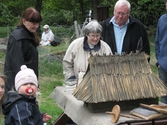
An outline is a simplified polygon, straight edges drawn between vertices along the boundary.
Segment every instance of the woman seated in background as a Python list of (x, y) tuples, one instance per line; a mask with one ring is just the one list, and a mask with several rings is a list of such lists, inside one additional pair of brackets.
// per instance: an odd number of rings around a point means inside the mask
[(103, 41), (101, 40), (102, 26), (95, 20), (93, 20), (87, 24), (84, 28), (84, 37), (78, 38), (73, 41), (69, 46), (64, 57), (63, 62), (63, 73), (65, 77), (65, 85), (70, 86), (76, 85), (78, 80), (78, 74), (81, 74), (81, 80), (86, 71), (88, 66), (88, 58), (92, 55), (97, 55), (95, 54), (101, 55), (105, 54), (107, 55), (112, 54), (110, 47)]
[(51, 42), (54, 41), (54, 35), (52, 31), (49, 26), (50, 25), (44, 25), (43, 30), (44, 28), (44, 30), (42, 34), (40, 45), (44, 46), (51, 45)]

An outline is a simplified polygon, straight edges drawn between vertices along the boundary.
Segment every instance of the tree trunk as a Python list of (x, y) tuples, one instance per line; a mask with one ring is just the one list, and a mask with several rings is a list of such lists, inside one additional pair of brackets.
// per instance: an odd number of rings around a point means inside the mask
[[(36, 0), (36, 2), (35, 7), (36, 9), (40, 14), (42, 5), (42, 0)], [(39, 36), (41, 36), (41, 31), (40, 24), (37, 30), (38, 37)]]
[(93, 19), (99, 20), (98, 19), (97, 7), (99, 4), (99, 0), (91, 0), (92, 4), (93, 12)]
[(84, 4), (83, 0), (78, 0), (79, 3), (81, 7), (80, 10), (82, 13), (81, 19), (79, 20), (84, 20), (85, 18), (84, 5)]

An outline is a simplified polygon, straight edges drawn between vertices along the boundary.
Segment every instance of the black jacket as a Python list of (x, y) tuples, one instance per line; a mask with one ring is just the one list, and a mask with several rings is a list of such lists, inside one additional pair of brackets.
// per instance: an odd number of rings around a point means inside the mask
[[(138, 44), (138, 40), (139, 41), (141, 37), (143, 42), (143, 43), (141, 51), (143, 52), (143, 50), (146, 54), (150, 55), (150, 47), (148, 38), (146, 30), (143, 24), (138, 20), (130, 16), (130, 21), (128, 25), (126, 34), (125, 35), (123, 43), (122, 52), (130, 53), (131, 52), (136, 52)], [(103, 31), (102, 34), (102, 38), (110, 47), (113, 53), (114, 55), (116, 51), (117, 53), (115, 38), (113, 26), (113, 24), (108, 22), (110, 21), (112, 17), (111, 17), (106, 20), (102, 22)]]
[(7, 47), (5, 63), (4, 69), (4, 73), (7, 77), (7, 80), (5, 86), (5, 91), (6, 93), (11, 90), (14, 86), (14, 80), (15, 76), (20, 70), (21, 65), (25, 65), (29, 68), (33, 69), (35, 73), (37, 76), (38, 78), (38, 54), (37, 47), (34, 41), (34, 35), (28, 31), (25, 27), (26, 26), (19, 26), (14, 29), (9, 38)]
[(2, 105), (2, 111), (5, 117), (5, 125), (43, 125), (42, 114), (40, 113), (38, 105), (36, 103), (36, 98), (31, 98), (25, 95), (23, 95), (19, 94), (14, 91), (9, 91), (6, 98), (5, 99)]

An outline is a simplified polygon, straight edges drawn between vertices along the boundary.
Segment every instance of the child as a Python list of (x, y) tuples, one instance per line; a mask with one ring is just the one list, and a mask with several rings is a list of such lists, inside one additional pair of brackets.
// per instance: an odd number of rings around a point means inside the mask
[(5, 125), (42, 125), (50, 119), (53, 118), (45, 113), (44, 115), (40, 113), (38, 105), (36, 103), (36, 90), (37, 92), (38, 83), (37, 78), (33, 70), (28, 68), (27, 67), (26, 65), (22, 65), (21, 67), (21, 71), (18, 72), (15, 77), (15, 86), (16, 92), (14, 91), (9, 91), (6, 98), (5, 99), (3, 104), (2, 107), (3, 114), (5, 115)]
[[(3, 101), (5, 88), (5, 81), (6, 77), (2, 75), (0, 75), (0, 106), (1, 106)], [(1, 107), (0, 109), (0, 124), (2, 124), (2, 121), (3, 117)]]
[(4, 93), (5, 89), (4, 91), (5, 87), (5, 76), (1, 75), (0, 76), (0, 100), (2, 100)]

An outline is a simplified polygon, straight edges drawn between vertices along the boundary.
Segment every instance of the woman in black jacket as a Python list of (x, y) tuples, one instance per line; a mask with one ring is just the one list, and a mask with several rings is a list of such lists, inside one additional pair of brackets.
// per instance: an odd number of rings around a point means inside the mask
[(18, 26), (14, 29), (9, 37), (7, 48), (5, 63), (4, 69), (4, 73), (7, 77), (7, 79), (5, 89), (5, 94), (12, 89), (16, 89), (14, 87), (14, 80), (15, 76), (20, 69), (21, 64), (22, 65), (26, 65), (29, 68), (33, 69), (35, 73), (37, 76), (38, 78), (38, 54), (37, 47), (39, 44), (39, 40), (37, 36), (36, 31), (39, 26), (39, 24), (42, 20), (42, 18), (40, 14), (37, 10), (32, 7), (29, 7), (24, 11), (22, 15), (21, 20)]

